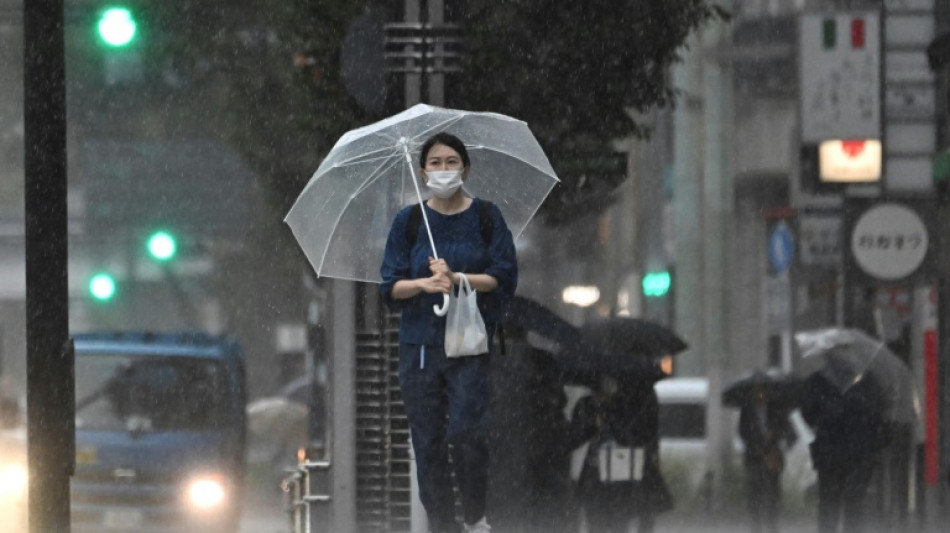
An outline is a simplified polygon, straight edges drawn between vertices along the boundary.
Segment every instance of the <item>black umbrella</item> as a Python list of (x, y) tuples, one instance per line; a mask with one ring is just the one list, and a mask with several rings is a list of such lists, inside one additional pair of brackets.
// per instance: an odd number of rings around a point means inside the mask
[(584, 346), (588, 351), (603, 354), (626, 354), (659, 357), (676, 354), (685, 350), (688, 346), (679, 336), (667, 327), (647, 320), (628, 317), (615, 317), (586, 323), (580, 330)]
[(546, 307), (535, 301), (524, 297), (515, 296), (511, 298), (503, 323), (516, 325), (527, 331), (532, 331), (560, 345), (562, 350), (576, 351), (582, 342), (579, 329)]
[(776, 371), (765, 371), (757, 370), (734, 381), (723, 391), (722, 398), (723, 404), (732, 407), (740, 408), (750, 403), (757, 392), (761, 391), (764, 395), (766, 402), (789, 407), (795, 406), (799, 401), (802, 388), (802, 381), (792, 376)]
[(548, 308), (531, 299), (515, 295), (509, 303), (504, 322), (535, 333), (558, 344), (558, 350), (550, 355), (561, 380), (570, 383), (595, 384), (603, 373), (619, 374), (633, 381), (654, 383), (666, 376), (655, 363), (646, 358), (632, 357), (625, 353), (605, 353), (595, 352), (584, 340), (580, 330)]
[(601, 376), (610, 375), (617, 377), (628, 383), (645, 384), (651, 385), (669, 376), (654, 361), (645, 357), (632, 357), (626, 354), (582, 354), (563, 352), (554, 353), (554, 359), (559, 369), (562, 380), (568, 383), (582, 384), (596, 386), (599, 382)]

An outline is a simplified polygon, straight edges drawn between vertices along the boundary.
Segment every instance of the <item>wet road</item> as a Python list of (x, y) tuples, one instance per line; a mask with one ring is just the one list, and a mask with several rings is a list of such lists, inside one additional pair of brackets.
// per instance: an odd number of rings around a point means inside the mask
[(246, 489), (241, 524), (239, 533), (291, 533), (287, 516), (283, 511), (283, 503), (279, 489), (275, 483), (272, 487), (263, 483), (256, 486), (250, 484)]

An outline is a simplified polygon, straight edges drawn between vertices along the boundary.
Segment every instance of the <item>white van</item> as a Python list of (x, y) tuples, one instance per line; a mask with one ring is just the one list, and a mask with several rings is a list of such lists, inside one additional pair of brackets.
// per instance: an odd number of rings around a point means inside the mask
[[(707, 378), (673, 377), (659, 381), (654, 386), (659, 402), (660, 461), (664, 476), (681, 508), (705, 504), (711, 479), (707, 477), (707, 426), (706, 421), (709, 387)], [(794, 494), (802, 494), (817, 480), (811, 465), (808, 445), (815, 437), (796, 409), (789, 418), (798, 439), (786, 453), (786, 466), (783, 476), (783, 486), (787, 496), (794, 498)], [(728, 477), (727, 482), (742, 483), (742, 442), (738, 435), (738, 410), (727, 408), (726, 413), (731, 435), (733, 459), (731, 472), (723, 472)]]

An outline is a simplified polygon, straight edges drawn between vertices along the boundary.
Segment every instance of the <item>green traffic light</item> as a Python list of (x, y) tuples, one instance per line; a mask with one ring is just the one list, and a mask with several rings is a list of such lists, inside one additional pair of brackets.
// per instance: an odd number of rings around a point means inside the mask
[(133, 39), (136, 33), (137, 25), (130, 11), (126, 8), (114, 7), (104, 11), (98, 23), (98, 32), (103, 41), (109, 45), (115, 47), (121, 47), (129, 44)]
[(648, 297), (660, 297), (666, 295), (669, 291), (671, 287), (671, 277), (669, 271), (663, 271), (659, 272), (651, 272), (646, 274), (642, 281), (643, 294)]
[(90, 294), (96, 299), (100, 301), (105, 301), (110, 299), (115, 295), (116, 289), (116, 284), (114, 279), (110, 274), (100, 273), (91, 278), (88, 286)]
[(166, 261), (174, 257), (177, 250), (177, 245), (173, 236), (165, 231), (158, 231), (150, 236), (147, 243), (148, 250), (151, 256), (157, 260), (162, 261)]

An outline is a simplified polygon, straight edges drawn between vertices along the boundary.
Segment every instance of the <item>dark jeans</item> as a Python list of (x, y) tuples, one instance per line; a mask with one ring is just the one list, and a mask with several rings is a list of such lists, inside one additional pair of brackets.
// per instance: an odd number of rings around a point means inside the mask
[(751, 521), (751, 532), (758, 533), (765, 531), (773, 533), (778, 532), (778, 518), (781, 494), (780, 472), (769, 470), (763, 465), (756, 462), (748, 461), (745, 463), (746, 473), (747, 505)]
[(426, 510), (433, 533), (460, 531), (455, 516), (455, 506), (449, 460), (449, 444), (452, 446), (452, 465), (459, 488), (465, 522), (473, 524), (485, 516), (489, 454), (487, 436), (490, 399), (489, 390), (489, 354), (447, 359), (443, 347), (426, 347), (423, 361), (420, 346), (401, 344), (399, 354), (399, 378), (415, 455), (421, 502)]
[(843, 524), (843, 532), (848, 533), (860, 533), (864, 531), (864, 499), (877, 463), (873, 457), (857, 458), (850, 464), (829, 466), (818, 470), (818, 511), (819, 533), (835, 533), (838, 529), (839, 519)]

